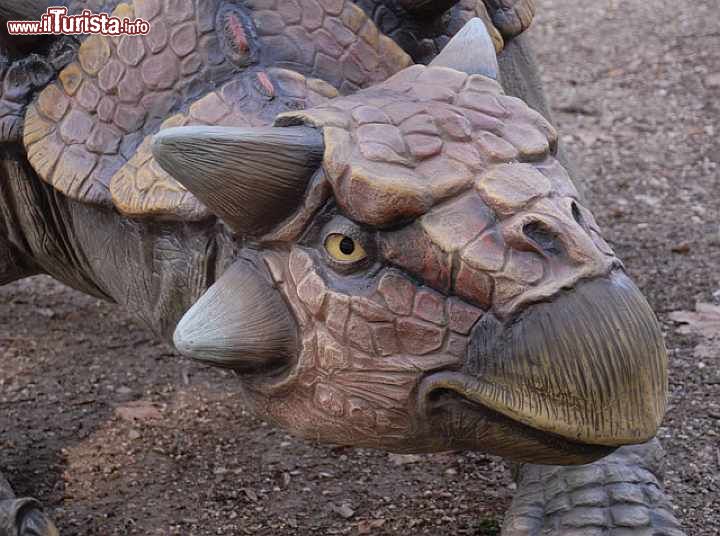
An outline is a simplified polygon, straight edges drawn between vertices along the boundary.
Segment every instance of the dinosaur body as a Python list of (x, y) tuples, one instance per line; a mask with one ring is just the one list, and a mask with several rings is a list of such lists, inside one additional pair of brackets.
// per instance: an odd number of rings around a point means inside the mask
[[(223, 51), (234, 48), (232, 33), (222, 35), (229, 43), (214, 42), (182, 58), (168, 35), (156, 37), (161, 26), (168, 32), (162, 3), (139, 3), (133, 11), (136, 16), (160, 21), (137, 60), (119, 45), (113, 61), (130, 63), (124, 80), (101, 95), (99, 68), (93, 77), (83, 70), (97, 53), (104, 54), (103, 37), (85, 43), (69, 66), (67, 45), (34, 62), (24, 70), (43, 73), (40, 87), (61, 70), (60, 80), (45, 89), (29, 111), (29, 125), (25, 126), (24, 144), (31, 153), (35, 144), (41, 160), (50, 154), (59, 159), (59, 146), (75, 149), (81, 137), (94, 150), (73, 151), (81, 163), (83, 156), (111, 162), (112, 171), (97, 178), (61, 178), (74, 161), (54, 161), (28, 166), (20, 128), (28, 111), (25, 106), (36, 94), (37, 86), (19, 88), (26, 93), (5, 107), (14, 111), (3, 119), (9, 124), (2, 147), (6, 179), (0, 192), (4, 216), (1, 222), (15, 260), (0, 276), (5, 281), (38, 272), (47, 273), (74, 288), (133, 308), (154, 331), (168, 339), (181, 315), (214, 281), (214, 273), (226, 266), (233, 252), (219, 229), (208, 230), (207, 220), (213, 216), (177, 184), (171, 184), (157, 169), (135, 169), (133, 159), (147, 158), (147, 146), (142, 147), (143, 131), (154, 131), (161, 123), (268, 124), (280, 111), (310, 106), (338, 94), (338, 90), (317, 78), (300, 94), (282, 95), (282, 85), (297, 85), (296, 72), (274, 68), (278, 65), (290, 65), (302, 73), (319, 75), (347, 93), (381, 80), (412, 61), (385, 36), (370, 55), (380, 56), (389, 48), (395, 65), (374, 67), (373, 72), (356, 74), (353, 81), (339, 77), (333, 61), (323, 67), (319, 50), (300, 59), (285, 51), (262, 62), (270, 71), (253, 67), (254, 73), (243, 73), (241, 83), (249, 94), (230, 102), (235, 108), (222, 119), (223, 92), (210, 92), (197, 102), (189, 99), (188, 92), (229, 80), (232, 87), (240, 68), (248, 59), (231, 52), (223, 59)], [(284, 24), (296, 23), (290, 37), (302, 36), (292, 47), (302, 49), (312, 42), (307, 34), (315, 23), (309, 18), (297, 19), (298, 6), (291, 2), (279, 13), (260, 2), (250, 10), (260, 20), (242, 33), (266, 35), (271, 46)], [(468, 19), (485, 9), (480, 2), (473, 11), (467, 1), (453, 10), (451, 22), (429, 24), (410, 16), (400, 5), (391, 5), (399, 21), (411, 21), (394, 29), (403, 35), (424, 32), (420, 40), (446, 41)], [(168, 90), (142, 86), (143, 70), (156, 70), (154, 60), (182, 64), (198, 63), (214, 61), (203, 75), (166, 83), (176, 86), (173, 96)], [(361, 31), (374, 25), (352, 2), (337, 2), (315, 33)], [(172, 16), (197, 21), (185, 23), (186, 34), (213, 34), (215, 9), (222, 15), (223, 7), (186, 4), (184, 13)], [(32, 140), (41, 134), (46, 118), (66, 131), (81, 130), (77, 136), (57, 133), (53, 139)], [(129, 133), (122, 132), (133, 114), (153, 97), (146, 120)], [(104, 146), (98, 151), (89, 138), (98, 131), (81, 132), (88, 113), (98, 124)], [(374, 19), (387, 24), (389, 7), (363, 5)], [(247, 15), (228, 4), (225, 20), (243, 21)], [(117, 113), (108, 124), (101, 120), (105, 103)], [(253, 42), (249, 57), (275, 47)], [(26, 180), (39, 171), (54, 187)], [(149, 176), (150, 193), (135, 185)], [(262, 82), (278, 86), (270, 96)], [(115, 275), (118, 270), (127, 275), (120, 283)], [(495, 35), (497, 48), (503, 43), (498, 31)], [(177, 220), (187, 221), (187, 225), (172, 225)], [(189, 68), (179, 64), (178, 73)], [(172, 115), (171, 109), (185, 110)]]
[[(95, 8), (150, 21), (152, 31), (144, 37), (89, 37), (78, 45), (73, 40), (5, 42), (1, 108), (0, 283), (44, 272), (71, 286), (127, 307), (186, 355), (237, 371), (250, 408), (297, 434), (332, 442), (410, 452), (475, 448), (524, 462), (574, 464), (592, 462), (621, 446), (650, 440), (664, 414), (667, 358), (655, 317), (605, 241), (562, 164), (536, 72), (522, 33), (533, 17), (531, 1), (313, 0), (186, 1), (137, 0)], [(5, 492), (9, 520), (52, 535), (45, 518)], [(0, 15), (28, 15), (9, 6)]]

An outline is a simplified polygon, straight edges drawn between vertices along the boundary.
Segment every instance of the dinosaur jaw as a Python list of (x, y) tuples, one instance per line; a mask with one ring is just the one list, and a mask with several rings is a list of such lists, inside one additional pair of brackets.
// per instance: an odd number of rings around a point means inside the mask
[(653, 437), (665, 411), (667, 355), (656, 319), (636, 286), (622, 272), (615, 272), (608, 277), (582, 282), (548, 302), (533, 305), (502, 324), (493, 319), (484, 319), (475, 329), (463, 369), (457, 372), (443, 371), (425, 377), (419, 391), (419, 403), (435, 433), (452, 438), (459, 446), (489, 451), (515, 460), (545, 463), (586, 463), (622, 445), (642, 443)]

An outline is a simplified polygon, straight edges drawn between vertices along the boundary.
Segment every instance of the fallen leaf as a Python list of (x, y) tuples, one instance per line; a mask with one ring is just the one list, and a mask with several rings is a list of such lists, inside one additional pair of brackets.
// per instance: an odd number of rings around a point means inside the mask
[(382, 528), (385, 523), (385, 519), (375, 519), (373, 520), (362, 520), (358, 522), (357, 530), (358, 535), (371, 534), (374, 529)]
[(254, 490), (253, 490), (249, 488), (242, 488), (242, 490), (245, 494), (248, 499), (253, 502), (257, 502), (258, 501), (258, 497)]
[(675, 253), (686, 254), (690, 252), (691, 248), (690, 244), (686, 242), (682, 242), (671, 247), (671, 251)]
[(355, 511), (347, 504), (345, 503), (339, 506), (334, 505), (331, 507), (333, 511), (345, 519), (350, 519), (355, 515)]
[(705, 359), (709, 360), (718, 358), (720, 355), (720, 347), (717, 343), (715, 344), (711, 344), (701, 343), (696, 346), (694, 350), (694, 357), (700, 360)]
[(677, 330), (683, 334), (697, 334), (710, 339), (720, 337), (720, 306), (707, 303), (696, 303), (696, 311), (677, 311), (670, 313), (669, 318), (682, 325)]
[(406, 455), (402, 454), (388, 454), (388, 460), (392, 463), (399, 466), (419, 463), (419, 462), (423, 461), (423, 457), (418, 455), (410, 454)]
[(130, 402), (122, 406), (116, 407), (115, 412), (122, 419), (133, 422), (138, 421), (144, 422), (145, 421), (158, 420), (162, 418), (162, 416), (158, 408), (152, 403), (147, 401), (140, 400), (138, 401)]

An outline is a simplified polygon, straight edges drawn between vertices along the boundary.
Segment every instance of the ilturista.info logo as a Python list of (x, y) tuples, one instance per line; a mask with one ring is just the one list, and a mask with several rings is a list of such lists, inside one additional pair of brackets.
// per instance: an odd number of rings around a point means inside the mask
[(66, 6), (48, 7), (46, 13), (42, 15), (39, 21), (7, 21), (7, 30), (10, 35), (75, 35), (94, 34), (111, 36), (128, 35), (146, 35), (150, 29), (150, 23), (142, 19), (119, 18), (105, 13), (94, 13), (89, 10), (83, 10), (80, 14), (70, 15)]

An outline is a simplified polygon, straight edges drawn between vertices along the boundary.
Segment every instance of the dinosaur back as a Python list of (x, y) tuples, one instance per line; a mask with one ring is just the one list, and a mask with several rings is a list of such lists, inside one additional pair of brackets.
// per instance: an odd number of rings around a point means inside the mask
[(119, 4), (113, 15), (132, 18), (140, 17), (150, 21), (151, 31), (147, 36), (91, 36), (81, 44), (76, 60), (62, 70), (56, 81), (44, 88), (26, 110), (24, 140), (30, 162), (40, 177), (70, 198), (91, 204), (112, 207), (129, 216), (193, 221), (210, 217), (208, 210), (155, 164), (148, 149), (151, 136), (165, 127), (194, 124), (252, 126), (270, 123), (279, 112), (312, 106), (343, 92), (348, 92), (380, 82), (412, 62), (406, 53), (390, 39), (382, 35), (359, 7), (348, 1), (329, 2), (320, 13), (291, 8), (295, 2), (280, 3), (255, 0), (243, 8), (232, 3), (198, 0), (194, 2), (161, 2), (136, 0), (133, 4)]
[[(461, 1), (449, 11), (431, 16), (413, 13), (407, 2), (389, 2), (337, 0), (249, 0), (242, 5), (222, 0), (163, 1), (159, 0), (136, 0), (115, 5), (114, 16), (143, 19), (151, 22), (148, 36), (92, 36), (82, 41), (76, 59), (60, 71), (58, 79), (45, 87), (28, 107), (25, 115), (23, 140), (29, 160), (39, 177), (73, 200), (118, 210), (125, 216), (196, 222), (212, 216), (205, 206), (156, 164), (149, 150), (151, 137), (163, 128), (185, 125), (251, 126), (269, 125), (279, 113), (312, 107), (340, 94), (346, 95), (380, 83), (413, 63), (410, 55), (421, 62), (431, 58), (466, 20), (479, 15), (487, 22), (499, 51), (503, 45), (504, 26), (498, 30), (490, 23), (512, 6), (532, 16), (532, 1)], [(395, 28), (388, 25), (391, 20), (399, 21)]]

